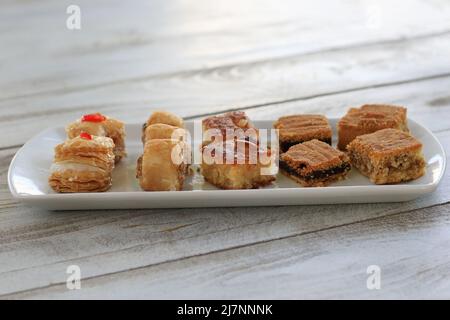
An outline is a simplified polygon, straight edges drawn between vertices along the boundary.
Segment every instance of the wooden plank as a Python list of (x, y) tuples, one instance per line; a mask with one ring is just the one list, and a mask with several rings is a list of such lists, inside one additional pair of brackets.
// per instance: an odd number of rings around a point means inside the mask
[[(187, 258), (273, 240), (287, 238), (337, 227), (420, 208), (448, 202), (450, 193), (450, 174), (447, 172), (439, 188), (431, 195), (407, 203), (331, 205), (324, 205), (297, 207), (237, 208), (180, 209), (166, 210), (131, 210), (91, 212), (87, 211), (52, 213), (37, 209), (18, 206), (11, 209), (3, 209), (0, 216), (0, 284), (0, 295), (47, 286), (65, 281), (67, 265), (76, 264), (82, 267), (84, 277), (93, 277)], [(438, 135), (445, 146), (450, 146), (450, 130)]]
[[(302, 2), (291, 0), (280, 3), (275, 0), (261, 0), (257, 5), (252, 1), (238, 0), (224, 1), (219, 4), (206, 0), (191, 2), (158, 0), (154, 1), (137, 0), (124, 2), (119, 0), (77, 1), (82, 11), (82, 28), (79, 32), (66, 30), (66, 6), (73, 4), (71, 0), (45, 0), (38, 3), (14, 1), (2, 3), (2, 19), (0, 23), (0, 40), (3, 45), (1, 55), (3, 77), (0, 81), (0, 97), (4, 99), (21, 96), (95, 87), (161, 75), (195, 70), (199, 72), (207, 68), (219, 82), (223, 75), (214, 68), (321, 51), (383, 41), (389, 41), (450, 31), (450, 4), (444, 0), (425, 1), (421, 0), (397, 0), (395, 7), (388, 1), (352, 1), (325, 0)], [(331, 16), (328, 12), (340, 12)], [(149, 94), (146, 100), (153, 97)]]
[[(0, 102), (0, 122), (3, 132), (9, 139), (0, 140), (0, 147), (21, 144), (38, 132), (50, 126), (65, 124), (80, 116), (80, 114), (97, 110), (116, 116), (128, 122), (142, 122), (154, 108), (161, 108), (176, 112), (183, 116), (194, 116), (204, 113), (217, 112), (232, 108), (241, 108), (264, 105), (280, 101), (300, 100), (312, 97), (355, 91), (355, 95), (361, 93), (361, 89), (413, 81), (419, 79), (436, 79), (439, 86), (436, 90), (443, 90), (438, 81), (445, 81), (445, 77), (450, 75), (450, 67), (447, 61), (450, 54), (450, 35), (433, 37), (384, 45), (364, 47), (357, 49), (332, 52), (246, 65), (238, 67), (228, 67), (210, 72), (197, 72), (142, 81), (122, 83), (94, 89), (30, 97)], [(16, 129), (19, 124), (21, 129), (18, 133)], [(391, 98), (383, 102), (391, 102)]]
[(450, 129), (450, 122), (446, 121), (442, 121), (450, 111), (450, 95), (448, 89), (450, 86), (450, 77), (443, 77), (429, 80), (409, 82), (398, 85), (386, 86), (378, 86), (371, 88), (360, 90), (355, 90), (349, 93), (332, 94), (323, 96), (302, 98), (289, 102), (268, 105), (263, 107), (251, 108), (246, 110), (251, 119), (257, 120), (276, 119), (282, 115), (301, 113), (316, 113), (338, 118), (344, 114), (349, 107), (354, 106), (358, 106), (367, 103), (391, 103), (406, 106), (408, 109), (408, 117), (424, 125), (435, 132), (445, 131)]
[[(377, 218), (336, 228), (330, 228), (317, 232), (220, 252), (110, 275), (82, 280), (80, 290), (67, 290), (65, 283), (52, 285), (46, 288), (2, 297), (4, 298), (61, 299), (126, 298), (175, 299), (296, 299), (302, 298), (337, 299), (403, 299), (450, 298), (449, 262), (450, 228), (450, 204), (431, 208)], [(381, 269), (379, 290), (368, 290), (367, 285), (367, 267), (375, 265)]]

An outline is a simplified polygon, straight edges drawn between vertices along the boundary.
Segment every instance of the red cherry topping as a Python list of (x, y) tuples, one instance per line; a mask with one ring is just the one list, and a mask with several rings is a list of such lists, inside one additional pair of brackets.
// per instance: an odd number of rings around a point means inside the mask
[(82, 138), (88, 140), (92, 140), (92, 135), (89, 134), (85, 132), (83, 132), (80, 134), (80, 138)]
[(87, 114), (82, 117), (81, 121), (84, 122), (101, 122), (107, 119), (106, 118), (106, 117), (99, 113), (94, 113), (96, 114)]

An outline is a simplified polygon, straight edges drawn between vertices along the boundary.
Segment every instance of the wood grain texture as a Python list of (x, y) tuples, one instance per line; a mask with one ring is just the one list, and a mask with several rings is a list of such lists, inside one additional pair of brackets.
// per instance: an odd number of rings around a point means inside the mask
[[(35, 2), (10, 0), (1, 3), (0, 40), (4, 48), (0, 53), (0, 123), (2, 130), (0, 144), (0, 298), (167, 298), (424, 298), (428, 297), (449, 298), (448, 230), (450, 191), (450, 174), (448, 169), (440, 187), (431, 195), (407, 203), (335, 205), (291, 207), (53, 212), (23, 206), (11, 199), (6, 180), (8, 166), (16, 150), (34, 134), (48, 126), (63, 125), (87, 111), (98, 110), (119, 117), (128, 122), (140, 122), (155, 108), (165, 108), (192, 119), (226, 110), (245, 108), (253, 120), (273, 119), (289, 113), (324, 113), (331, 117), (341, 116), (349, 106), (370, 102), (386, 102), (406, 105), (411, 117), (434, 131), (446, 150), (450, 150), (450, 128), (447, 120), (450, 110), (450, 71), (448, 61), (450, 50), (450, 2), (441, 0), (427, 1), (345, 1), (284, 2), (265, 0), (255, 5), (250, 1), (164, 1), (79, 1), (85, 19), (82, 33), (70, 32), (62, 27), (68, 1), (50, 0)], [(75, 263), (82, 268), (83, 290), (76, 292), (65, 290), (66, 267)], [(382, 291), (370, 291), (365, 288), (366, 269), (369, 264), (379, 264), (383, 271)]]
[(20, 1), (3, 4), (0, 25), (0, 38), (8, 49), (0, 54), (10, 62), (2, 65), (10, 76), (1, 80), (0, 85), (5, 89), (0, 95), (4, 98), (107, 84), (112, 82), (137, 79), (156, 75), (177, 73), (264, 60), (382, 41), (389, 41), (448, 31), (450, 8), (446, 0), (421, 1), (417, 0), (398, 0), (394, 6), (390, 1), (357, 0), (345, 1), (330, 0), (306, 1), (285, 0), (281, 3), (275, 0), (249, 1), (182, 1), (104, 0), (96, 1), (82, 0), (76, 1), (82, 11), (82, 31), (70, 31), (65, 28), (66, 6), (74, 3), (69, 0), (45, 0), (35, 4)]
[[(325, 3), (307, 2), (299, 4), (288, 3), (282, 8), (292, 13), (284, 15), (268, 15), (266, 10), (277, 6), (275, 2), (267, 1), (247, 16), (237, 14), (250, 8), (241, 8), (231, 3), (215, 10), (200, 2), (193, 6), (179, 5), (155, 2), (154, 8), (127, 5), (130, 9), (124, 10), (123, 5), (109, 6), (105, 13), (105, 2), (81, 2), (88, 19), (91, 12), (99, 29), (87, 26), (79, 32), (56, 27), (57, 13), (64, 7), (50, 2), (44, 6), (50, 13), (40, 14), (41, 9), (31, 8), (29, 14), (32, 18), (14, 32), (20, 34), (39, 22), (48, 34), (15, 36), (9, 48), (18, 48), (22, 42), (29, 44), (30, 39), (46, 36), (28, 58), (13, 52), (4, 65), (7, 83), (1, 84), (2, 91), (11, 95), (0, 100), (0, 124), (10, 139), (0, 142), (0, 148), (21, 144), (46, 127), (71, 121), (82, 113), (97, 110), (123, 119), (128, 122), (140, 122), (154, 109), (163, 108), (187, 117), (234, 108), (241, 108), (346, 91), (388, 83), (448, 75), (450, 71), (447, 62), (450, 51), (450, 21), (444, 18), (449, 6), (447, 2), (408, 1), (409, 11), (401, 15), (388, 2), (365, 3), (327, 1), (327, 5), (343, 12), (324, 24), (325, 16), (317, 16)], [(126, 20), (128, 16), (134, 17), (132, 27), (159, 35), (155, 45), (121, 46), (120, 35), (129, 41), (134, 37), (119, 32), (108, 20), (120, 15)], [(192, 33), (194, 38), (180, 37), (199, 47), (191, 53), (188, 45), (173, 34), (181, 31), (173, 23), (150, 20), (156, 12), (168, 10), (168, 14), (178, 16), (182, 10), (188, 16), (186, 24), (182, 24), (183, 32)], [(205, 40), (194, 40), (200, 25), (209, 25), (217, 35), (228, 35), (232, 27), (230, 44), (222, 47), (219, 40), (214, 38), (215, 47)], [(367, 16), (370, 11), (379, 12), (384, 22), (380, 28), (366, 28)], [(93, 41), (118, 41), (117, 47), (96, 50)], [(210, 61), (216, 57), (210, 50), (232, 56), (233, 61)], [(221, 15), (222, 10), (227, 13), (223, 19), (211, 23), (208, 14)], [(83, 53), (77, 52), (77, 46), (93, 46), (93, 50)], [(178, 71), (158, 69), (151, 73), (146, 69), (155, 66), (174, 68)], [(49, 72), (57, 73), (28, 81), (28, 73), (41, 76)], [(144, 47), (144, 52), (138, 59), (134, 55), (133, 50)], [(22, 16), (27, 12), (19, 9), (12, 12)], [(34, 64), (17, 63), (16, 58)], [(185, 63), (188, 69), (178, 65), (179, 60)], [(15, 129), (18, 124), (23, 128), (19, 133)], [(248, 34), (236, 30), (254, 30)], [(181, 50), (182, 56), (170, 55)], [(127, 61), (116, 61), (118, 55)], [(129, 75), (136, 69), (140, 75)], [(246, 58), (245, 52), (256, 53)], [(225, 17), (236, 22), (230, 25)], [(176, 30), (166, 30), (167, 24)], [(167, 49), (162, 43), (172, 43)], [(71, 53), (67, 58), (63, 49)], [(29, 93), (28, 86), (36, 88)], [(197, 63), (190, 57), (196, 55)], [(153, 21), (156, 25), (146, 26)], [(159, 50), (159, 56), (152, 57)], [(72, 85), (71, 80), (80, 85)]]
[[(450, 243), (450, 205), (446, 205), (376, 218), (336, 228), (328, 228), (317, 232), (250, 245), (244, 247), (152, 266), (83, 281), (81, 290), (68, 291), (65, 284), (58, 284), (26, 293), (8, 296), (4, 298), (146, 298), (211, 299), (246, 299), (250, 298), (271, 299), (278, 298), (291, 299), (308, 298), (332, 299), (341, 298), (372, 299), (376, 298), (399, 299), (450, 298), (450, 268), (448, 247)], [(368, 290), (366, 285), (367, 275), (366, 270), (371, 264), (381, 267), (381, 290)]]

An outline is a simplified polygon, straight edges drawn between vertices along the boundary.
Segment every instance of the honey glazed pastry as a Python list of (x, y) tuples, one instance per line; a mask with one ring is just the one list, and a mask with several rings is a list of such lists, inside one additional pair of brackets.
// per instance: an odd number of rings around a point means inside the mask
[(234, 111), (219, 115), (213, 116), (203, 119), (202, 123), (203, 137), (203, 145), (207, 144), (213, 141), (212, 137), (220, 134), (223, 141), (229, 139), (242, 139), (251, 141), (257, 144), (258, 138), (258, 130), (255, 128), (245, 112), (241, 111)]
[[(167, 137), (168, 135), (172, 133), (171, 128), (184, 128), (184, 123), (183, 119), (176, 115), (172, 113), (164, 111), (154, 111), (148, 119), (144, 124), (142, 130), (142, 141), (145, 145), (147, 135), (158, 135)], [(147, 127), (149, 127), (156, 124), (160, 125), (162, 124), (167, 126), (157, 126), (150, 129), (151, 133), (147, 133)]]
[(152, 124), (145, 127), (142, 138), (142, 142), (145, 144), (146, 141), (156, 139), (170, 139), (184, 141), (186, 142), (187, 138), (187, 133), (185, 129), (178, 127), (166, 124), (160, 123)]
[(117, 164), (122, 158), (126, 156), (125, 139), (125, 126), (123, 122), (106, 116), (99, 113), (95, 113), (93, 114), (87, 114), (83, 116), (78, 120), (70, 124), (65, 128), (69, 139), (75, 138), (83, 132), (96, 136), (102, 136), (111, 138), (115, 145), (114, 149), (115, 161)]
[(301, 114), (303, 115), (293, 115), (280, 117), (274, 124), (274, 128), (278, 129), (279, 143), (281, 152), (285, 152), (293, 145), (315, 139), (325, 142), (331, 145), (332, 141), (332, 130), (328, 120), (325, 116), (321, 115)]
[(362, 105), (360, 108), (350, 108), (346, 115), (340, 119), (337, 126), (338, 132), (338, 148), (343, 151), (345, 151), (348, 144), (358, 136), (375, 132), (382, 129), (391, 128), (400, 130), (405, 132), (409, 132), (407, 124), (407, 109), (400, 106), (372, 104)]
[(279, 164), (281, 172), (305, 187), (321, 187), (326, 186), (333, 182), (344, 179), (351, 168), (350, 161), (347, 155), (340, 151), (335, 149), (328, 144), (315, 139), (303, 143), (292, 146), (287, 152), (281, 154)]
[(145, 142), (144, 151), (142, 156), (138, 159), (136, 172), (136, 176), (142, 189), (146, 191), (177, 191), (182, 190), (186, 172), (185, 143), (179, 140), (163, 139), (153, 139)]
[(229, 140), (224, 143), (211, 143), (207, 144), (202, 147), (202, 154), (203, 160), (201, 166), (201, 172), (206, 181), (222, 189), (250, 189), (262, 187), (271, 184), (275, 179), (274, 166), (275, 160), (270, 149), (264, 150), (259, 145), (247, 140)]
[(408, 133), (395, 129), (383, 129), (371, 134), (362, 135), (353, 140), (347, 147), (348, 153), (352, 163), (362, 174), (368, 177), (373, 183), (380, 184), (390, 184), (413, 180), (422, 176), (425, 172), (426, 162), (423, 155), (421, 142)]
[(114, 167), (114, 143), (111, 138), (99, 136), (93, 136), (87, 133), (81, 133), (80, 135), (56, 146), (55, 151), (54, 161), (50, 169), (49, 184), (54, 191), (62, 193), (87, 192), (102, 192), (108, 190), (112, 184), (112, 179), (111, 175)]

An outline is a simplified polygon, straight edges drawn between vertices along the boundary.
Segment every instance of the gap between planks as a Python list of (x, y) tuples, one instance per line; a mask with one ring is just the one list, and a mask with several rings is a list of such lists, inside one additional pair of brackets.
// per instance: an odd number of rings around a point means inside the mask
[(195, 69), (173, 72), (137, 77), (83, 86), (82, 85), (69, 88), (56, 89), (32, 93), (1, 98), (0, 102), (13, 101), (17, 99), (35, 97), (52, 94), (62, 94), (101, 88), (113, 85), (128, 83), (145, 81), (153, 79), (163, 79), (194, 74), (202, 72), (212, 72), (220, 70), (238, 67), (255, 65), (291, 59), (319, 54), (338, 52), (354, 49), (369, 48), (374, 46), (394, 44), (397, 43), (406, 43), (419, 40), (445, 36), (450, 34), (450, 29), (441, 31), (409, 37), (401, 37), (393, 39), (388, 39), (379, 41), (363, 42), (353, 44), (344, 46), (336, 46), (307, 52), (303, 52), (299, 54), (293, 54), (281, 57), (262, 59), (248, 62), (228, 64), (207, 68)]
[(383, 83), (340, 90), (312, 95), (301, 97), (293, 98), (277, 101), (273, 101), (265, 103), (239, 107), (240, 108), (231, 108), (216, 112), (202, 114), (193, 116), (186, 117), (183, 119), (190, 120), (200, 118), (228, 112), (232, 111), (245, 110), (251, 110), (256, 109), (262, 107), (266, 107), (271, 105), (288, 103), (300, 101), (305, 101), (313, 99), (348, 93), (381, 88), (400, 85), (409, 84), (413, 83), (438, 79), (450, 77), (450, 73), (445, 73), (443, 74), (439, 74), (397, 81)]
[[(446, 78), (450, 77), (450, 73), (442, 73), (444, 74), (439, 74), (403, 80), (383, 83), (351, 88), (348, 89), (332, 91), (318, 94), (281, 100), (277, 100), (253, 105), (244, 106), (237, 108), (230, 108), (215, 112), (199, 114), (183, 118), (186, 120), (192, 120), (228, 112), (242, 110), (252, 110), (273, 105), (280, 105), (285, 103), (289, 103), (301, 101), (304, 101), (336, 95), (380, 88), (390, 87), (400, 85)], [(2, 147), (1, 146), (0, 151), (23, 147), (24, 144), (18, 144), (14, 145)], [(444, 132), (449, 129), (444, 129), (435, 132)]]

